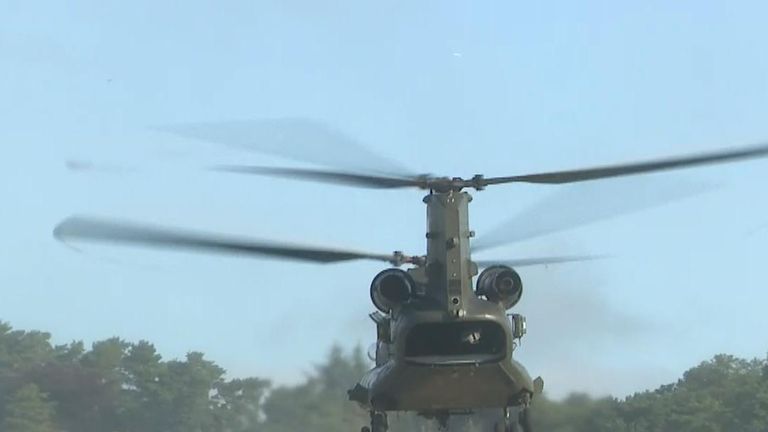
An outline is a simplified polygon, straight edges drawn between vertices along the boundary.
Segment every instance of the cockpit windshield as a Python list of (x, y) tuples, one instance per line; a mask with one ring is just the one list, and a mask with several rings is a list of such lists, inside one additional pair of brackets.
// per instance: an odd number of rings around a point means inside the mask
[(405, 349), (405, 356), (411, 360), (423, 362), (428, 358), (430, 362), (445, 363), (468, 362), (482, 362), (497, 361), (504, 357), (507, 345), (504, 329), (494, 321), (479, 322), (428, 323), (414, 326), (408, 334)]

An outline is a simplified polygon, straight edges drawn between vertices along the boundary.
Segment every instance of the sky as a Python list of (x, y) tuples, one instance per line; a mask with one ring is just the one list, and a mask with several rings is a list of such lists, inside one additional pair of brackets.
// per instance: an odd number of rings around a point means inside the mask
[[(383, 265), (363, 262), (328, 266), (88, 245), (74, 249), (56, 242), (50, 232), (61, 219), (73, 214), (105, 216), (247, 236), (385, 252), (424, 253), (425, 208), (419, 191), (375, 191), (210, 172), (206, 166), (236, 163), (289, 165), (293, 162), (157, 132), (156, 126), (192, 122), (291, 117), (311, 118), (337, 128), (374, 151), (418, 171), (457, 176), (523, 174), (748, 145), (768, 141), (768, 62), (765, 2), (663, 1), (629, 2), (385, 1), (34, 2), (0, 0), (0, 262), (0, 318), (17, 328), (50, 330), (56, 343), (118, 336), (130, 341), (151, 340), (166, 358), (179, 358), (199, 349), (234, 376), (266, 376), (281, 384), (299, 381), (323, 360), (331, 344), (368, 347), (375, 339), (368, 284)], [(768, 255), (768, 160), (568, 186), (508, 185), (474, 193), (469, 222), (479, 237), (510, 218), (518, 231), (554, 214), (569, 217), (598, 208), (687, 197), (618, 217), (482, 252), (481, 258), (514, 258), (547, 254), (610, 254), (609, 259), (520, 270), (526, 291), (516, 311), (528, 316), (529, 332), (516, 354), (533, 376), (542, 375), (549, 394), (560, 397), (572, 391), (621, 396), (676, 380), (685, 370), (721, 352), (749, 358), (766, 355)], [(66, 161), (87, 161), (94, 170), (67, 170)]]

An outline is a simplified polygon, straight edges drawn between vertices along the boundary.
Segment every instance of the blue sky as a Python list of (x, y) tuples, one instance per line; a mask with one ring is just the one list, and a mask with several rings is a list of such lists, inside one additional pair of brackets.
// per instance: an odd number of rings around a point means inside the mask
[[(58, 342), (119, 336), (130, 340), (149, 339), (170, 359), (200, 349), (236, 376), (255, 375), (293, 383), (322, 359), (331, 343), (368, 345), (374, 338), (368, 283), (381, 266), (372, 262), (327, 266), (89, 246), (80, 254), (52, 240), (52, 226), (71, 213), (111, 216), (206, 230), (386, 252), (396, 249), (424, 251), (424, 206), (418, 191), (372, 191), (212, 173), (203, 168), (216, 163), (287, 164), (282, 160), (153, 132), (151, 126), (173, 123), (292, 116), (320, 119), (419, 172), (466, 176), (518, 174), (722, 148), (768, 141), (768, 58), (765, 2), (504, 2), (500, 1), (356, 2), (267, 1), (255, 2), (1, 2), (0, 10), (0, 190), (3, 246), (0, 250), (0, 318), (19, 328), (51, 330)], [(505, 219), (531, 208), (560, 212), (706, 185), (712, 191), (649, 210), (484, 252), (482, 258), (571, 253), (611, 253), (612, 260), (521, 270), (527, 291), (518, 309), (529, 317), (529, 332), (518, 354), (534, 375), (542, 374), (554, 396), (575, 390), (621, 395), (674, 380), (687, 368), (721, 351), (752, 358), (768, 352), (765, 281), (768, 277), (768, 204), (764, 198), (768, 161), (753, 162), (573, 187), (513, 185), (475, 193), (470, 223), (480, 236)], [(67, 171), (66, 160), (90, 160), (100, 168), (87, 174)]]

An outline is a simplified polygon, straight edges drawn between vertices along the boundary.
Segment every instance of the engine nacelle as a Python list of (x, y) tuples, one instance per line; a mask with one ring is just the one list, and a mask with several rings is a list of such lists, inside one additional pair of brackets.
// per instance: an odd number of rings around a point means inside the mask
[(478, 276), (476, 287), (476, 294), (479, 296), (485, 296), (487, 300), (503, 305), (505, 309), (509, 309), (519, 302), (522, 295), (523, 288), (522, 281), (518, 273), (510, 267), (502, 265), (496, 265), (487, 268)]
[(405, 271), (396, 268), (392, 268), (383, 271), (376, 275), (373, 280), (371, 285), (370, 292), (371, 299), (376, 308), (383, 312), (388, 313), (406, 303), (411, 299), (415, 287), (415, 283), (412, 277)]

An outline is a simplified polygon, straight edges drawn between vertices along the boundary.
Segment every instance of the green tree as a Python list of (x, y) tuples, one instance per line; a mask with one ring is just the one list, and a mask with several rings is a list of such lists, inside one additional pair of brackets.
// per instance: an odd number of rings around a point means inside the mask
[(167, 375), (164, 380), (166, 387), (170, 392), (171, 404), (166, 414), (170, 422), (169, 426), (166, 430), (170, 432), (200, 432), (215, 431), (217, 423), (213, 415), (213, 411), (216, 405), (211, 396), (213, 392), (223, 381), (224, 370), (212, 362), (204, 359), (204, 354), (197, 352), (187, 353), (186, 361), (171, 361), (167, 363)]
[(6, 323), (0, 322), (0, 369), (6, 372), (23, 369), (42, 364), (48, 361), (52, 358), (54, 352), (50, 342), (51, 334), (37, 331), (24, 332), (26, 331), (13, 330), (11, 326)]
[[(369, 414), (355, 403), (348, 401), (347, 393), (360, 379), (370, 366), (359, 347), (347, 354), (339, 346), (333, 346), (323, 363), (315, 367), (314, 372), (308, 376), (303, 383), (293, 386), (284, 386), (273, 389), (263, 404), (264, 420), (259, 431), (270, 432), (291, 432), (299, 430), (308, 430), (319, 432), (358, 431), (360, 427), (369, 423)], [(438, 431), (436, 422), (421, 418), (412, 413), (390, 413), (389, 418), (390, 430), (406, 430), (416, 432)], [(454, 424), (462, 430), (470, 431), (468, 418), (457, 418)]]
[(54, 417), (55, 413), (54, 408), (54, 404), (48, 401), (45, 394), (41, 393), (38, 387), (34, 384), (26, 384), (19, 389), (10, 397), (5, 406), (5, 413), (1, 430), (5, 432), (55, 432)]
[(361, 350), (357, 349), (349, 356), (345, 355), (339, 346), (333, 346), (324, 364), (316, 366), (314, 373), (308, 377), (304, 383), (290, 387), (275, 388), (264, 403), (264, 411), (265, 417), (264, 430), (268, 432), (290, 432), (298, 430), (311, 430), (315, 432), (332, 432), (344, 430), (357, 430), (368, 421), (368, 415), (354, 403), (349, 401), (346, 393), (360, 378), (367, 368)]
[[(324, 362), (316, 366), (302, 383), (270, 389), (268, 381), (256, 378), (226, 379), (223, 369), (199, 353), (189, 353), (184, 360), (164, 361), (153, 345), (146, 341), (131, 343), (114, 338), (96, 342), (87, 350), (81, 341), (52, 347), (49, 333), (13, 330), (10, 325), (0, 322), (0, 431), (157, 432), (291, 432), (302, 429), (320, 432), (355, 431), (368, 422), (368, 413), (347, 399), (346, 391), (353, 387), (370, 366), (359, 348), (348, 353), (333, 346)], [(583, 394), (574, 394), (560, 401), (550, 400), (543, 396), (536, 397), (532, 405), (534, 425), (539, 430), (553, 432), (768, 432), (768, 359), (747, 360), (727, 355), (719, 355), (688, 370), (678, 381), (619, 400), (612, 398), (595, 399)], [(479, 411), (473, 416), (455, 416), (450, 423), (451, 430), (474, 432), (491, 430), (501, 413), (497, 409)], [(390, 429), (429, 432), (438, 430), (436, 422), (412, 414), (390, 413)]]
[(166, 413), (171, 409), (173, 397), (168, 380), (168, 372), (167, 367), (153, 345), (146, 341), (141, 341), (136, 344), (131, 344), (121, 362), (124, 382), (121, 387), (120, 424), (126, 432), (159, 432), (169, 425)]
[(215, 422), (217, 431), (234, 432), (243, 432), (255, 430), (261, 421), (261, 404), (269, 385), (268, 381), (255, 378), (247, 378), (245, 379), (236, 379), (219, 383), (216, 388), (214, 414)]

